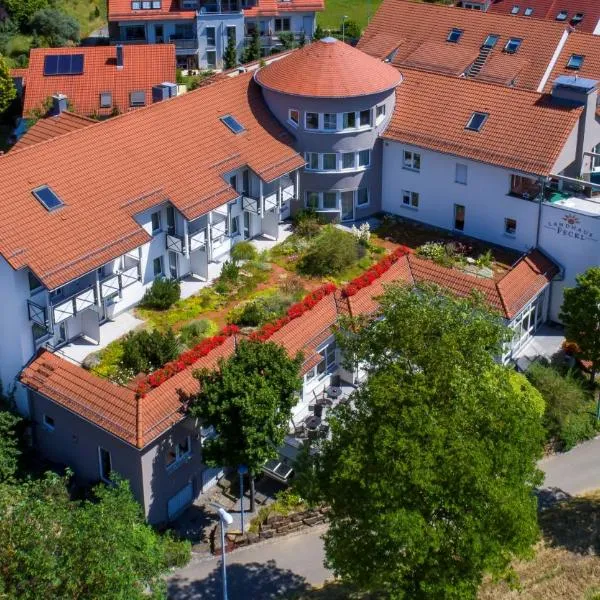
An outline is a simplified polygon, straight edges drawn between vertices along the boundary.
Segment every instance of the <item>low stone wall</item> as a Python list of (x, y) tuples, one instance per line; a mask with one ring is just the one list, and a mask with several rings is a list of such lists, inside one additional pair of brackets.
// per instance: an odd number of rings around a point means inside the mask
[[(242, 536), (241, 532), (231, 531), (226, 533), (226, 552), (230, 552), (237, 548), (253, 544), (262, 540), (269, 539), (316, 526), (325, 522), (329, 508), (323, 507), (290, 514), (285, 516), (275, 514), (268, 516), (266, 522), (260, 525), (258, 533), (246, 533)], [(212, 530), (210, 535), (211, 549), (214, 554), (221, 554), (220, 525), (216, 525)]]

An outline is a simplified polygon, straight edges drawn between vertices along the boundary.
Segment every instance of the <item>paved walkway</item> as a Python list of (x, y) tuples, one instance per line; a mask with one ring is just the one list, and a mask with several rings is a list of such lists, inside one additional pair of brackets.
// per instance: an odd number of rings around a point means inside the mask
[[(228, 588), (229, 600), (270, 600), (283, 597), (290, 593), (308, 590), (313, 585), (320, 585), (327, 579), (332, 579), (332, 573), (323, 567), (324, 553), (321, 537), (325, 530), (326, 526), (319, 526), (304, 532), (282, 538), (277, 538), (235, 551), (227, 556)], [(217, 558), (204, 558), (194, 557), (190, 563), (169, 579), (169, 598), (175, 600), (212, 600), (222, 597), (221, 561)]]

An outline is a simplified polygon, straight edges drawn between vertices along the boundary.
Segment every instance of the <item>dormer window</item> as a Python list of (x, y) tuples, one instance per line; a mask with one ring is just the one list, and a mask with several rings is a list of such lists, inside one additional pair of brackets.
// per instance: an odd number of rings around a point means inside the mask
[(584, 60), (584, 56), (582, 55), (573, 54), (569, 59), (567, 64), (567, 68), (575, 70), (579, 70), (582, 66)]
[(520, 10), (520, 6), (516, 5), (513, 5), (512, 10), (511, 8), (511, 13), (512, 15), (516, 15), (518, 14)]
[(504, 50), (506, 53), (513, 54), (517, 52), (521, 45), (522, 41), (521, 39), (517, 38), (510, 38), (506, 45), (505, 44)]
[(460, 40), (461, 36), (462, 36), (463, 30), (455, 28), (452, 28), (447, 37), (447, 41), (449, 42), (456, 43)]
[(474, 112), (471, 116), (465, 128), (472, 131), (480, 132), (487, 119), (489, 115), (488, 113), (478, 112)]
[(565, 10), (562, 10), (557, 14), (556, 19), (558, 21), (566, 21), (568, 14), (569, 13)]

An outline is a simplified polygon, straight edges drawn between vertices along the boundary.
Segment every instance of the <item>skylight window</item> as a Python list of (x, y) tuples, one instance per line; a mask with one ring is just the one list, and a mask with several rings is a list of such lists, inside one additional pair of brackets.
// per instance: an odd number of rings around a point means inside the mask
[(583, 19), (584, 15), (584, 13), (577, 13), (572, 17), (571, 22), (572, 25), (576, 25), (580, 23)]
[(573, 54), (569, 59), (567, 64), (567, 68), (575, 70), (579, 70), (582, 66), (584, 60), (584, 56), (582, 55)]
[(55, 193), (49, 186), (45, 185), (40, 187), (33, 190), (32, 189), (32, 193), (37, 200), (49, 211), (52, 211), (64, 205), (63, 201), (55, 194)]
[(524, 16), (526, 16), (528, 17), (532, 15), (534, 11), (534, 9), (530, 7), (529, 7), (525, 9)]
[(518, 38), (510, 38), (504, 48), (504, 51), (511, 54), (516, 53), (520, 47), (522, 42), (522, 40)]
[(447, 37), (447, 41), (449, 42), (456, 43), (460, 40), (461, 36), (462, 36), (463, 30), (456, 28), (452, 28)]
[(221, 121), (235, 134), (239, 134), (246, 130), (234, 117), (230, 115), (225, 115), (227, 116), (221, 117)]
[(557, 14), (556, 19), (558, 21), (564, 21), (566, 20), (568, 15), (568, 11), (564, 10), (562, 10)]
[(485, 40), (483, 46), (483, 47), (488, 48), (494, 48), (499, 40), (499, 36), (495, 34), (489, 34)]
[(489, 115), (488, 113), (474, 112), (471, 116), (465, 128), (469, 130), (479, 132), (481, 130)]
[(516, 15), (518, 14), (520, 10), (520, 6), (518, 5), (514, 5), (511, 10), (511, 14)]
[(44, 70), (43, 72), (45, 76), (66, 75), (78, 75), (83, 73), (84, 59), (84, 54), (61, 54), (59, 55), (46, 55), (44, 58)]

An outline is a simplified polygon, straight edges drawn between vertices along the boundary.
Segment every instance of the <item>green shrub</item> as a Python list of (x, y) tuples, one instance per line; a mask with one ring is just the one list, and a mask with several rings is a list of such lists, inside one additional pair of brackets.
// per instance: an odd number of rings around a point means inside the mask
[(227, 319), (229, 323), (232, 323), (242, 327), (257, 327), (269, 321), (275, 320), (284, 314), (294, 301), (293, 297), (276, 293), (257, 298), (252, 301), (235, 308), (229, 314)]
[(239, 278), (240, 268), (235, 262), (231, 261), (225, 261), (223, 265), (220, 277), (220, 280), (229, 283), (233, 284), (237, 283)]
[(544, 416), (544, 424), (549, 440), (554, 439), (560, 442), (565, 449), (569, 449), (579, 442), (594, 436), (593, 402), (589, 393), (585, 390), (572, 372), (563, 375), (552, 366), (535, 361), (529, 368), (526, 374), (530, 382), (536, 387), (543, 397), (546, 404)]
[(293, 221), (294, 232), (301, 237), (311, 238), (319, 234), (322, 227), (322, 223), (319, 217), (315, 211), (311, 209), (303, 209), (294, 216)]
[(253, 301), (247, 303), (242, 306), (240, 311), (233, 315), (231, 315), (231, 322), (243, 327), (254, 327), (258, 326), (264, 322), (266, 318), (266, 312), (261, 302), (257, 301)]
[(247, 241), (243, 241), (234, 245), (230, 253), (232, 261), (236, 262), (248, 260), (252, 260), (256, 259), (258, 254), (256, 248), (251, 242)]
[(355, 237), (331, 225), (324, 228), (322, 232), (312, 241), (308, 249), (301, 258), (298, 264), (298, 270), (302, 273), (315, 276), (332, 276), (340, 273), (355, 263), (359, 257), (359, 246)]
[(206, 319), (198, 319), (200, 320), (195, 320), (183, 326), (179, 331), (179, 339), (180, 343), (188, 347), (192, 347), (198, 343), (202, 339), (210, 335), (215, 328), (214, 323)]
[(180, 287), (180, 282), (174, 279), (157, 278), (146, 292), (141, 302), (141, 307), (157, 310), (167, 310), (180, 299), (181, 292)]
[(489, 249), (484, 253), (479, 255), (476, 261), (477, 266), (479, 267), (492, 268), (494, 258), (491, 250)]
[(135, 373), (151, 371), (161, 367), (178, 356), (180, 348), (176, 337), (172, 329), (168, 329), (165, 333), (155, 330), (151, 332), (144, 330), (127, 334), (123, 340), (123, 354), (121, 360), (122, 368), (130, 370)]
[(446, 265), (453, 263), (452, 257), (448, 252), (446, 247), (443, 243), (437, 242), (428, 242), (416, 248), (416, 255), (426, 258), (442, 265)]

